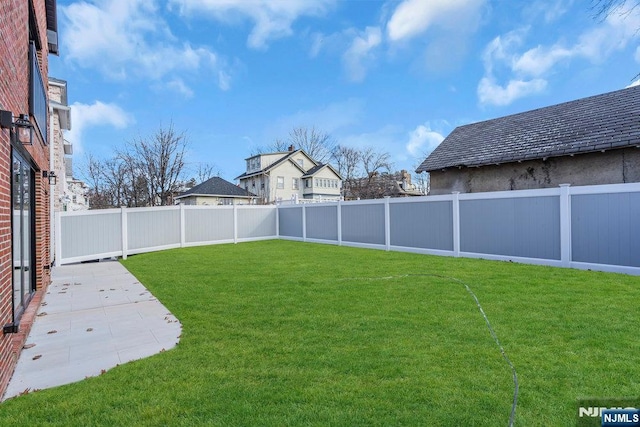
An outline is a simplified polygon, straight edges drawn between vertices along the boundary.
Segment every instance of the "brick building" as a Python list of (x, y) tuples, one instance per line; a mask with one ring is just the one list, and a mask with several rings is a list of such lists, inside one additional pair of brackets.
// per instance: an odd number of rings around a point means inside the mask
[(58, 54), (56, 8), (56, 0), (1, 0), (0, 5), (0, 252), (0, 321), (4, 330), (0, 338), (0, 396), (4, 393), (32, 323), (41, 298), (50, 281), (50, 244), (49, 196), (50, 188), (48, 177), (50, 152), (48, 133), (48, 54)]

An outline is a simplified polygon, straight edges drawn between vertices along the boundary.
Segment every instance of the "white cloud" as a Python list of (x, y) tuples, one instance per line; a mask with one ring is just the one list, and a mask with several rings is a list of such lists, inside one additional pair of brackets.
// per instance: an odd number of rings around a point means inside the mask
[(76, 153), (83, 153), (83, 133), (89, 128), (99, 126), (111, 126), (120, 129), (127, 127), (134, 122), (133, 118), (117, 105), (112, 103), (105, 103), (97, 101), (92, 104), (85, 104), (77, 102), (71, 105), (71, 118), (72, 126), (71, 130), (66, 133), (66, 137), (74, 146)]
[(62, 39), (65, 44), (65, 59), (76, 63), (84, 67), (95, 68), (108, 77), (116, 79), (123, 79), (133, 77), (158, 80), (177, 72), (197, 72), (203, 68), (215, 74), (225, 65), (214, 52), (205, 47), (194, 47), (188, 42), (180, 43), (171, 33), (167, 23), (161, 17), (154, 0), (105, 0), (95, 3), (80, 1), (60, 7), (64, 33)]
[(524, 6), (523, 15), (533, 18), (541, 15), (546, 23), (550, 23), (557, 20), (568, 12), (575, 0), (538, 0)]
[(537, 76), (544, 75), (560, 61), (567, 58), (570, 58), (575, 54), (570, 50), (557, 45), (547, 48), (540, 46), (527, 51), (519, 57), (515, 57), (513, 63), (512, 68), (514, 72), (532, 76)]
[[(520, 53), (518, 51), (526, 39), (527, 29), (517, 30), (495, 38), (486, 47), (483, 56), (485, 72), (478, 85), (477, 92), (481, 104), (498, 105), (508, 105), (517, 99), (543, 91), (547, 86), (547, 78), (560, 64), (576, 59), (581, 59), (596, 63), (603, 62), (612, 52), (625, 48), (633, 39), (638, 37), (638, 28), (640, 28), (640, 9), (635, 7), (622, 14), (612, 14), (601, 24), (582, 33), (574, 44), (556, 43), (550, 46), (539, 45)], [(500, 79), (507, 82), (501, 84)]]
[(510, 80), (506, 85), (502, 86), (498, 84), (490, 77), (483, 77), (479, 83), (477, 91), (480, 103), (501, 106), (509, 105), (517, 99), (540, 92), (546, 88), (547, 81), (542, 79), (524, 80)]
[(254, 26), (248, 37), (247, 43), (249, 47), (256, 49), (265, 49), (270, 41), (289, 36), (293, 34), (292, 25), (300, 16), (320, 16), (325, 14), (329, 8), (335, 4), (337, 0), (317, 0), (313, 1), (305, 0), (171, 0), (171, 4), (178, 7), (181, 13), (186, 14), (208, 13), (215, 19), (227, 23), (236, 23), (239, 18), (247, 18), (253, 21)]
[(450, 26), (456, 19), (458, 24), (458, 32), (466, 26), (459, 25), (461, 16), (469, 14), (475, 15), (485, 0), (432, 0), (428, 1), (420, 0), (404, 0), (395, 10), (387, 25), (388, 38), (392, 41), (408, 40), (423, 33), (430, 27), (437, 24)]
[(432, 130), (429, 123), (425, 123), (416, 127), (409, 135), (409, 141), (406, 146), (407, 151), (413, 156), (416, 157), (426, 154), (431, 153), (444, 139), (443, 135)]
[(167, 87), (177, 92), (182, 95), (186, 98), (191, 98), (194, 94), (193, 90), (186, 85), (182, 79), (177, 78), (167, 83)]
[(367, 64), (371, 62), (374, 58), (373, 50), (380, 45), (382, 38), (380, 27), (367, 27), (364, 31), (355, 36), (350, 46), (343, 55), (343, 60), (347, 70), (350, 80), (359, 82), (363, 80), (366, 74)]
[[(394, 55), (404, 51), (410, 55), (417, 65), (418, 69), (423, 69), (431, 74), (446, 74), (458, 69), (467, 55), (473, 42), (473, 35), (482, 23), (482, 18), (486, 10), (485, 6), (486, 0), (404, 0), (394, 8), (386, 25), (385, 35), (390, 47), (390, 52)], [(415, 55), (416, 51), (422, 50), (422, 54)], [(411, 44), (412, 39), (417, 41)]]

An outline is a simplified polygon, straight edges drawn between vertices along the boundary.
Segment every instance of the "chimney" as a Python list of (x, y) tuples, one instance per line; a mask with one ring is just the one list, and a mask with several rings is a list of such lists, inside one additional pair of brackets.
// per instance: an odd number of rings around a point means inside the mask
[(294, 151), (294, 147), (295, 146), (291, 145), (288, 147), (288, 151), (290, 152), (293, 152)]

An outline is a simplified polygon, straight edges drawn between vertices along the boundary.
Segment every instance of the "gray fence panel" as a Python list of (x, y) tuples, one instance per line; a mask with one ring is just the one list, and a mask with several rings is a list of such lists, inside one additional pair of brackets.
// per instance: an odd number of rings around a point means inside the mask
[(460, 200), (460, 248), (462, 252), (559, 260), (561, 255), (560, 240), (560, 227), (559, 198), (553, 196), (478, 200)]
[(122, 232), (121, 215), (119, 211), (111, 213), (84, 215), (63, 216), (60, 218), (61, 226), (61, 242), (62, 258), (72, 258), (90, 255), (117, 252), (122, 250)]
[(244, 208), (238, 207), (237, 215), (238, 219), (238, 238), (255, 238), (276, 236), (277, 232), (276, 227), (276, 207), (270, 208), (256, 208), (246, 207)]
[(132, 209), (127, 211), (128, 239), (128, 250), (144, 249), (172, 245), (180, 244), (180, 211), (177, 209), (158, 209), (138, 211)]
[(193, 209), (185, 208), (184, 217), (185, 215), (185, 243), (209, 242), (225, 240), (232, 240), (234, 237), (234, 219), (233, 210), (228, 208), (219, 208), (214, 207), (206, 209)]
[(640, 267), (640, 193), (617, 193), (614, 194), (573, 195), (571, 199), (572, 243), (572, 261), (625, 266)]
[(279, 234), (282, 236), (303, 238), (302, 206), (297, 207), (288, 208), (279, 208)]
[(449, 201), (441, 201), (439, 202), (424, 202), (390, 203), (390, 231), (391, 245), (404, 247), (453, 251), (453, 203)]
[(338, 241), (337, 218), (337, 205), (331, 206), (312, 206), (310, 205), (306, 207), (306, 238), (326, 240)]
[(343, 204), (341, 213), (342, 223), (342, 240), (348, 242), (385, 245), (385, 223), (384, 204), (379, 204), (364, 204), (360, 205), (350, 204)]

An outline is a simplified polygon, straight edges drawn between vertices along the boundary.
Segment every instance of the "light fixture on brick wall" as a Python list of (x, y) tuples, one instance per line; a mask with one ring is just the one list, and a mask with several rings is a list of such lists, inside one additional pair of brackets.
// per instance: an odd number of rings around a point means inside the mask
[(15, 120), (12, 112), (4, 110), (0, 110), (0, 128), (12, 129), (16, 133), (18, 141), (25, 145), (32, 145), (33, 141), (33, 131), (34, 127), (32, 123), (31, 123), (27, 114), (19, 114)]
[(43, 178), (48, 178), (49, 184), (52, 185), (56, 185), (57, 181), (57, 176), (54, 171), (43, 171)]

